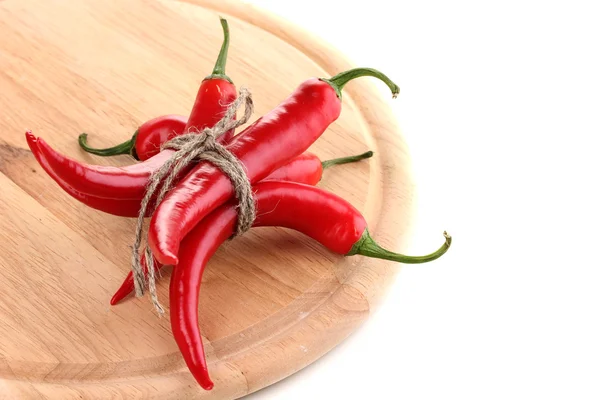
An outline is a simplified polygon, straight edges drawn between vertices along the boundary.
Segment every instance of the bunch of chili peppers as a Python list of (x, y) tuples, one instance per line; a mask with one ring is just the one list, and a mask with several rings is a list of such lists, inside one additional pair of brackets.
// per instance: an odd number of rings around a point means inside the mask
[[(399, 91), (399, 87), (380, 71), (367, 68), (358, 68), (343, 72), (331, 78), (312, 78), (305, 81), (275, 108), (235, 136), (231, 130), (217, 138), (244, 166), (256, 197), (257, 217), (252, 226), (276, 226), (294, 229), (316, 240), (333, 252), (347, 256), (360, 255), (405, 263), (422, 263), (434, 260), (444, 254), (451, 244), (451, 238), (444, 232), (445, 242), (436, 252), (420, 257), (405, 256), (383, 249), (370, 237), (365, 219), (357, 209), (343, 199), (316, 186), (326, 168), (371, 157), (372, 152), (325, 161), (306, 151), (340, 115), (342, 90), (349, 81), (365, 76), (376, 77), (388, 86), (395, 98)], [(214, 166), (204, 161), (194, 164), (180, 176), (177, 184), (160, 204), (154, 205), (149, 230), (149, 244), (156, 259), (153, 264), (157, 269), (165, 265), (174, 265), (170, 286), (170, 319), (174, 338), (192, 375), (205, 390), (214, 387), (208, 373), (197, 317), (200, 283), (205, 266), (218, 247), (234, 233), (237, 215), (233, 187), (226, 175)], [(224, 38), (213, 72), (202, 81), (189, 117), (168, 115), (152, 119), (141, 125), (130, 140), (105, 150), (88, 147), (86, 134), (80, 134), (79, 141), (82, 150), (101, 156), (128, 154), (142, 162), (124, 167), (97, 166), (82, 163), (57, 152), (42, 139), (27, 131), (26, 136), (30, 149), (41, 166), (68, 194), (92, 208), (123, 217), (137, 217), (149, 177), (173, 154), (173, 150), (161, 150), (161, 145), (176, 136), (193, 131), (199, 132), (216, 124), (237, 95), (236, 87), (225, 73), (229, 43), (228, 21), (221, 19)], [(115, 305), (133, 291), (134, 283), (131, 271), (110, 302)]]

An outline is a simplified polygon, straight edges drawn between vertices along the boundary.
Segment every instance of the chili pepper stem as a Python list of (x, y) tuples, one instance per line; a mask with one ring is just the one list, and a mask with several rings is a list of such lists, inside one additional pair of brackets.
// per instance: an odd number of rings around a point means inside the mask
[(138, 133), (137, 129), (131, 139), (120, 144), (109, 148), (99, 149), (93, 148), (88, 146), (87, 141), (87, 134), (85, 133), (80, 134), (78, 139), (80, 147), (85, 151), (89, 153), (101, 156), (110, 156), (128, 154), (132, 155), (133, 157), (137, 159), (137, 156), (135, 152), (135, 144)]
[(350, 81), (359, 77), (368, 76), (377, 78), (385, 83), (391, 90), (393, 98), (396, 98), (400, 91), (399, 87), (384, 74), (377, 70), (370, 68), (357, 68), (342, 72), (329, 79), (320, 78), (321, 80), (328, 83), (333, 87), (337, 94), (338, 98), (342, 97), (341, 93), (344, 86)]
[(231, 79), (225, 74), (225, 69), (228, 56), (229, 41), (230, 41), (229, 29), (227, 20), (221, 17), (220, 16), (220, 20), (223, 31), (224, 38), (222, 44), (218, 57), (211, 75), (208, 76), (204, 79), (223, 79), (231, 83), (233, 83)]
[(452, 240), (451, 236), (444, 231), (445, 242), (439, 249), (432, 253), (424, 256), (409, 256), (396, 253), (387, 250), (378, 245), (370, 235), (366, 228), (360, 240), (355, 244), (347, 255), (363, 255), (368, 257), (377, 258), (409, 264), (414, 264), (430, 262), (442, 256), (450, 247)]
[(367, 151), (367, 152), (357, 155), (338, 158), (322, 161), (322, 169), (326, 169), (332, 166), (355, 162), (372, 157), (374, 153), (371, 151)]

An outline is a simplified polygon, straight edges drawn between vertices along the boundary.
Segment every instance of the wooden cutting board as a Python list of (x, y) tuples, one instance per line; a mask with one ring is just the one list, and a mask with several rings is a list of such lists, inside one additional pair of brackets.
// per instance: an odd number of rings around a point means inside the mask
[[(279, 19), (241, 3), (217, 1), (90, 1), (0, 0), (0, 399), (151, 398), (236, 398), (270, 385), (315, 361), (354, 331), (381, 299), (400, 266), (389, 262), (335, 255), (298, 233), (278, 228), (260, 228), (224, 245), (211, 261), (204, 276), (199, 315), (215, 389), (205, 393), (188, 373), (171, 334), (168, 315), (159, 319), (147, 298), (132, 298), (113, 308), (108, 301), (128, 271), (135, 222), (90, 209), (65, 194), (38, 166), (27, 147), (23, 133), (28, 128), (62, 152), (89, 163), (125, 166), (133, 161), (125, 156), (105, 159), (82, 153), (77, 144), (78, 133), (89, 132), (91, 145), (103, 147), (128, 139), (138, 125), (153, 117), (169, 113), (188, 114), (200, 82), (211, 71), (222, 37), (218, 14), (229, 19), (232, 39), (227, 73), (239, 86), (248, 86), (255, 96), (256, 118), (281, 102), (306, 77), (331, 75), (354, 66), (320, 40)], [(409, 227), (413, 193), (407, 151), (387, 104), (393, 100), (380, 94), (369, 77), (349, 83), (344, 92), (342, 115), (310, 149), (324, 159), (375, 150), (374, 159), (327, 170), (320, 185), (346, 198), (366, 215), (374, 236), (382, 244), (400, 251)], [(160, 299), (166, 299), (170, 270), (159, 280)]]

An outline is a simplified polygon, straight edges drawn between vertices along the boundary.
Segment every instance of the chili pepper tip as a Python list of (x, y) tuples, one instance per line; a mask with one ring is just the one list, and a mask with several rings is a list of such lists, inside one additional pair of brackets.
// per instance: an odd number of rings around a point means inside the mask
[(127, 297), (134, 289), (134, 285), (131, 271), (125, 280), (113, 296), (110, 301), (110, 306), (115, 306)]
[(27, 130), (25, 134), (27, 143), (30, 148), (30, 149), (33, 153), (37, 147), (38, 139), (32, 132), (31, 130)]

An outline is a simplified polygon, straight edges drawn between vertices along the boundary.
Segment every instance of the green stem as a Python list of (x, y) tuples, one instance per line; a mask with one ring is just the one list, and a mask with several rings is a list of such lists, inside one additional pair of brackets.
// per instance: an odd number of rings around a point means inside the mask
[(353, 255), (357, 254), (375, 258), (377, 258), (410, 264), (424, 263), (432, 261), (442, 256), (450, 247), (452, 240), (451, 236), (444, 232), (445, 242), (439, 249), (432, 253), (424, 256), (409, 256), (391, 252), (378, 245), (370, 235), (366, 228), (360, 240), (355, 244), (347, 255)]
[(325, 169), (335, 165), (339, 165), (349, 163), (355, 162), (372, 157), (374, 152), (369, 151), (364, 153), (357, 155), (338, 158), (322, 161), (322, 168)]
[(321, 78), (321, 80), (330, 84), (336, 92), (339, 98), (341, 98), (341, 92), (344, 86), (350, 81), (358, 77), (369, 76), (377, 78), (385, 83), (391, 90), (393, 98), (396, 98), (400, 91), (399, 87), (384, 74), (377, 70), (370, 68), (356, 68), (338, 74), (331, 78), (327, 79)]
[(231, 79), (225, 74), (225, 70), (228, 56), (229, 41), (230, 41), (229, 29), (227, 20), (219, 16), (223, 32), (224, 38), (222, 44), (218, 57), (211, 75), (208, 76), (204, 79), (223, 79), (228, 81), (232, 83)]
[(112, 156), (116, 155), (129, 154), (133, 156), (137, 159), (135, 152), (135, 144), (138, 133), (138, 131), (136, 131), (131, 139), (118, 145), (109, 148), (99, 149), (93, 148), (88, 146), (87, 141), (87, 133), (81, 133), (78, 139), (80, 147), (87, 152), (93, 154), (101, 156)]

